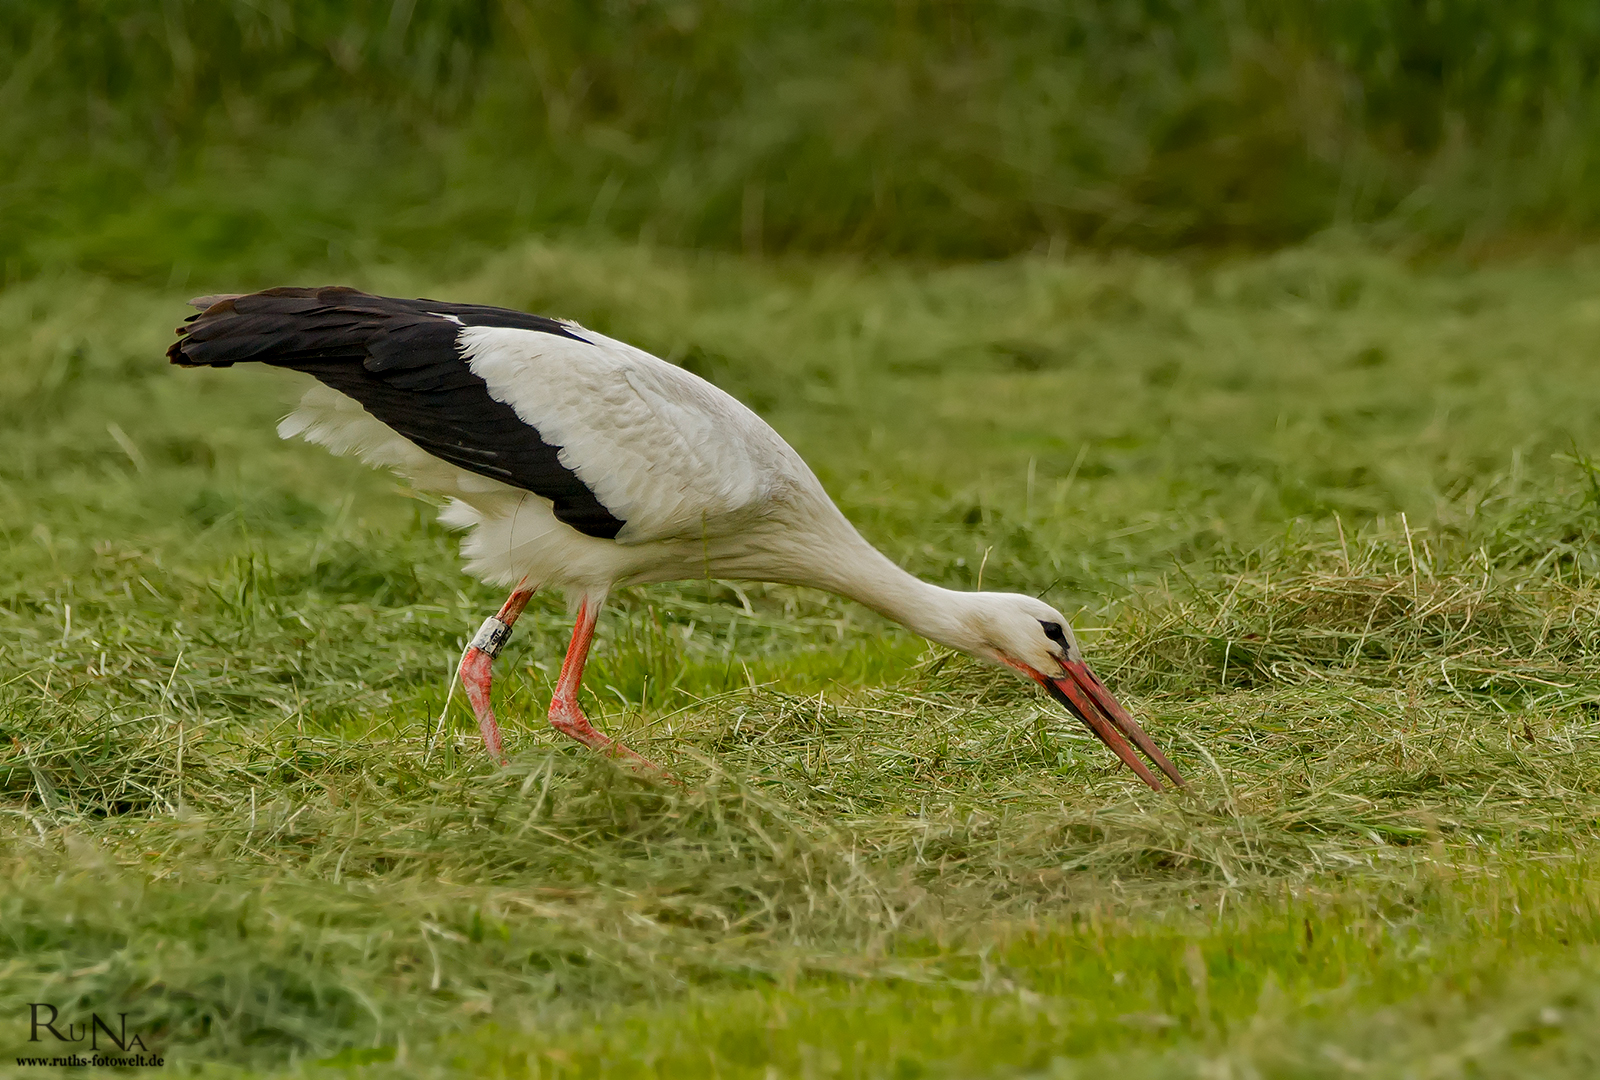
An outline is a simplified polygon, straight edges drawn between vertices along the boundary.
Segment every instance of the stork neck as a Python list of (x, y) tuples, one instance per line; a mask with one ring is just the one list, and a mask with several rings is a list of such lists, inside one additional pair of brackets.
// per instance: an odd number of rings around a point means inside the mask
[(902, 569), (867, 542), (851, 528), (851, 541), (811, 583), (855, 600), (926, 638), (956, 649), (971, 652), (980, 645), (968, 616), (978, 594), (948, 590), (924, 581)]

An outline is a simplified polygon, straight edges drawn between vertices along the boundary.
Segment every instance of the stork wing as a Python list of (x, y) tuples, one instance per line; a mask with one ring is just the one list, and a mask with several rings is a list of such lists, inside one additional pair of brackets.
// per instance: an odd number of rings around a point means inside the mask
[(560, 446), (550, 444), (506, 403), (496, 398), (462, 358), (457, 338), (466, 327), (481, 325), (526, 328), (525, 332), (560, 338), (568, 333), (567, 324), (551, 319), (490, 307), (376, 297), (345, 287), (282, 288), (236, 297), (212, 297), (200, 315), (192, 316), (167, 354), (175, 365), (227, 367), (239, 362), (255, 362), (302, 371), (360, 403), (367, 412), (425, 452), (450, 464), (551, 499), (556, 518), (589, 535), (610, 539), (625, 526), (559, 459)]
[[(550, 500), (555, 518), (590, 536), (628, 543), (717, 534), (740, 526), (788, 479), (810, 474), (796, 454), (756, 415), (713, 385), (642, 351), (566, 322), (499, 308), (372, 296), (347, 288), (281, 288), (248, 295), (204, 297), (168, 354), (177, 365), (226, 367), (239, 362), (259, 362), (306, 372), (350, 399), (392, 432), (433, 458)], [(353, 436), (303, 430), (314, 423), (295, 414), (280, 432), (306, 434), (332, 446)], [(403, 465), (403, 454), (392, 446), (367, 456), (376, 463)]]
[(624, 543), (722, 534), (747, 522), (805, 465), (769, 426), (741, 403), (705, 380), (626, 344), (574, 325), (564, 337), (508, 328), (474, 327), (461, 332), (462, 350), (473, 373), (483, 378), (493, 396), (508, 403), (522, 420), (560, 448), (559, 458), (607, 507), (627, 523), (614, 539)]

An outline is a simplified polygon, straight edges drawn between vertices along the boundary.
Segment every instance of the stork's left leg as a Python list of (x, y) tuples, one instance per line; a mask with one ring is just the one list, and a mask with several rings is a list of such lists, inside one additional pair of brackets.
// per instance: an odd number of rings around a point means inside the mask
[(491, 705), (492, 663), (510, 636), (512, 627), (526, 606), (533, 593), (524, 580), (512, 593), (496, 616), (486, 620), (468, 647), (459, 667), (459, 675), (478, 721), (486, 750), (501, 764), (505, 764), (507, 760), (502, 748), (500, 732)]
[(572, 637), (549, 709), (549, 719), (554, 728), (597, 751), (613, 756), (657, 774), (666, 775), (659, 766), (595, 729), (583, 714), (578, 704), (577, 696), (588, 652), (592, 644), (600, 604), (586, 597), (580, 604)]

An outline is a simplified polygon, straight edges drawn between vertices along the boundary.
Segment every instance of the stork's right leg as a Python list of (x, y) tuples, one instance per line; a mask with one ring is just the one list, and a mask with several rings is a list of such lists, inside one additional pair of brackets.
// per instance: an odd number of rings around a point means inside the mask
[(592, 644), (600, 604), (585, 598), (580, 604), (572, 637), (549, 709), (549, 719), (554, 728), (595, 750), (623, 760), (632, 765), (661, 776), (668, 776), (659, 766), (595, 729), (583, 714), (578, 704), (577, 696), (588, 652)]
[(496, 616), (485, 621), (464, 654), (459, 669), (459, 675), (478, 721), (486, 750), (502, 765), (508, 761), (503, 751), (499, 729), (491, 707), (492, 663), (509, 637), (513, 625), (526, 606), (533, 593), (523, 581), (512, 593)]

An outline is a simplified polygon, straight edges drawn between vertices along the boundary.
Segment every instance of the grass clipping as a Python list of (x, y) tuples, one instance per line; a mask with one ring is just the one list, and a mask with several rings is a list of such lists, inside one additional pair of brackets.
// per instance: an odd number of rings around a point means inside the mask
[[(1218, 556), (1205, 578), (1144, 595), (1089, 646), (1109, 679), (1194, 781), (1191, 795), (1145, 792), (1088, 735), (1021, 684), (933, 652), (897, 686), (797, 695), (749, 684), (652, 716), (625, 709), (606, 718), (689, 779), (684, 789), (660, 788), (549, 739), (523, 735), (511, 768), (492, 769), (468, 739), (427, 750), (437, 697), (355, 696), (314, 669), (286, 689), (267, 658), (305, 627), (314, 596), (253, 561), (234, 560), (203, 588), (171, 578), (160, 588), (114, 558), (77, 599), (76, 621), (63, 632), (47, 611), (8, 604), (10, 679), (0, 691), (0, 795), (7, 832), (0, 900), (0, 1010), (47, 998), (115, 1012), (203, 1059), (316, 1054), (457, 1027), (496, 1010), (653, 998), (700, 986), (864, 978), (965, 986), (996, 927), (1045, 924), (1108, 906), (1157, 918), (1309, 881), (1406, 877), (1429, 850), (1564, 851), (1589, 839), (1600, 809), (1592, 494), (1486, 502), (1428, 533), (1399, 518), (1350, 535), (1290, 534), (1272, 548)], [(389, 596), (394, 634), (428, 641), (457, 614)], [(671, 651), (681, 637), (622, 634), (611, 647)], [(317, 727), (316, 716), (375, 716), (363, 733)], [(330, 602), (318, 620), (370, 623), (373, 613)], [(539, 716), (528, 682), (508, 692), (512, 709)], [(181, 645), (163, 644), (184, 623), (207, 627)], [(351, 654), (326, 658), (325, 674), (362, 664)], [(126, 604), (136, 577), (156, 601)], [(273, 723), (261, 720), (261, 702), (285, 704)]]

